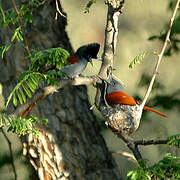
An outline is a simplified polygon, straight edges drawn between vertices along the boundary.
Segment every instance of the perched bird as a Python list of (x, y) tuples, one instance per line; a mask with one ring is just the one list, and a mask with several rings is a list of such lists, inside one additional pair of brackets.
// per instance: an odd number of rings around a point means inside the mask
[[(124, 92), (124, 89), (122, 85), (116, 80), (112, 78), (111, 77), (111, 81), (112, 82), (108, 83), (106, 91), (106, 98), (105, 96), (107, 103), (111, 106), (113, 106), (117, 104), (128, 105), (134, 106), (135, 105), (140, 105), (140, 103), (135, 100), (135, 99)], [(144, 106), (143, 110), (146, 110), (151, 111), (165, 117), (167, 117), (168, 116), (155, 110), (147, 106)]]
[(67, 59), (68, 62), (72, 64), (70, 65), (65, 66), (59, 70), (61, 72), (65, 74), (70, 78), (73, 78), (79, 75), (83, 72), (86, 67), (89, 61), (91, 64), (92, 59), (98, 59), (97, 56), (100, 46), (100, 44), (98, 43), (93, 43), (86, 45), (82, 46), (79, 48), (77, 50), (73, 55), (68, 58)]

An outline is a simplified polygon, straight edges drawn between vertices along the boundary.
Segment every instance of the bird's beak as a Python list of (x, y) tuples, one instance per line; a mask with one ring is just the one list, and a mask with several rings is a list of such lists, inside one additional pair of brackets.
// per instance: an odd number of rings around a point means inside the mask
[(97, 58), (93, 58), (96, 60), (102, 60), (98, 57), (95, 57)]
[(93, 67), (93, 62), (91, 61), (90, 62), (90, 63)]
[[(102, 60), (98, 57), (92, 59), (96, 60)], [(89, 61), (93, 67), (93, 63), (91, 58), (91, 61)]]

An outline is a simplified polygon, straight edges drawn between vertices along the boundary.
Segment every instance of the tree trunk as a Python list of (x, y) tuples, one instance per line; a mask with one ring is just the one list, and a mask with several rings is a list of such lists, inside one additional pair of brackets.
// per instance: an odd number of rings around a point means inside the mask
[[(87, 90), (85, 86), (80, 86), (76, 87), (69, 87), (61, 89), (57, 93), (50, 95), (35, 107), (32, 113), (37, 115), (40, 117), (46, 117), (49, 121), (47, 127), (38, 127), (40, 131), (40, 137), (35, 137), (34, 135), (30, 134), (23, 138), (24, 152), (29, 159), (34, 168), (38, 171), (38, 175), (40, 179), (74, 179), (111, 180), (120, 179), (119, 172), (110, 152), (108, 150), (100, 131), (96, 118), (90, 110), (90, 106), (87, 95)], [(72, 52), (71, 44), (65, 31), (66, 21), (67, 19), (60, 15), (56, 21), (55, 19), (56, 8), (55, 5), (55, 1), (49, 0), (44, 5), (33, 11), (34, 19), (34, 23), (26, 25), (24, 29), (26, 34), (28, 46), (32, 49), (45, 49), (55, 47), (61, 47), (66, 49), (70, 52)], [(16, 84), (17, 79), (21, 72), (25, 70), (27, 66), (27, 61), (24, 57), (25, 52), (20, 43), (16, 43), (14, 47), (7, 52), (5, 58), (0, 60), (0, 82), (3, 87), (3, 95), (6, 99), (10, 92)], [(1, 28), (0, 31), (0, 45), (8, 44), (11, 38), (12, 30), (7, 28), (5, 30)], [(3, 1), (3, 7), (6, 8), (12, 7), (11, 1)], [(12, 104), (10, 104), (10, 112), (14, 110)], [(59, 3), (59, 7), (62, 13), (61, 7)], [(16, 2), (21, 2), (20, 0)]]

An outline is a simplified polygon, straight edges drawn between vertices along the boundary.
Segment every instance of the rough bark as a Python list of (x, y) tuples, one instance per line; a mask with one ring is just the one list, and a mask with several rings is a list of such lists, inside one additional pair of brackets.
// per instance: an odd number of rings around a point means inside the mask
[[(24, 152), (33, 166), (38, 172), (39, 179), (87, 179), (100, 180), (121, 179), (116, 165), (110, 153), (107, 148), (104, 140), (100, 132), (100, 128), (93, 113), (89, 110), (90, 106), (87, 95), (87, 90), (85, 86), (79, 86), (77, 87), (69, 87), (62, 89), (57, 93), (50, 95), (36, 106), (32, 113), (36, 114), (40, 117), (47, 117), (49, 121), (48, 126), (44, 127), (38, 127), (40, 131), (40, 136), (36, 137), (31, 134), (23, 138)], [(28, 24), (25, 28), (26, 37), (30, 49), (44, 49), (54, 47), (62, 47), (72, 52), (72, 48), (67, 35), (65, 31), (66, 21), (65, 17), (59, 16), (57, 22), (55, 19), (55, 1), (49, 1), (33, 12), (35, 19), (33, 24)], [(15, 46), (8, 51), (5, 58), (0, 60), (0, 82), (3, 86), (3, 95), (6, 99), (10, 92), (13, 88), (20, 73), (25, 70), (27, 66), (27, 62), (24, 57), (25, 51), (19, 43), (16, 43)], [(11, 29), (4, 30), (0, 27), (0, 45), (7, 44), (10, 40)], [(7, 8), (12, 6), (10, 1), (4, 1), (3, 6)], [(13, 113), (14, 109), (11, 103), (9, 111)]]

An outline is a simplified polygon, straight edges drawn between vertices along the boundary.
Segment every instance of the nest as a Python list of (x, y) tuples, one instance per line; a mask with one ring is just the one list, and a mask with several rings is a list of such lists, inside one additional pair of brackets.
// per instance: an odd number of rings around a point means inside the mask
[(133, 105), (135, 106), (116, 104), (118, 105), (116, 105), (112, 107), (105, 106), (101, 107), (101, 113), (105, 119), (105, 123), (108, 127), (112, 129), (113, 132), (118, 133), (124, 133), (128, 135), (132, 134), (134, 132), (138, 129), (139, 126), (142, 113), (142, 108), (138, 105)]

